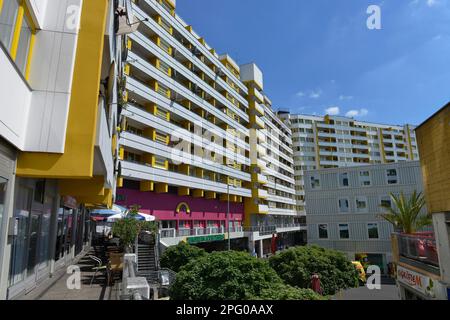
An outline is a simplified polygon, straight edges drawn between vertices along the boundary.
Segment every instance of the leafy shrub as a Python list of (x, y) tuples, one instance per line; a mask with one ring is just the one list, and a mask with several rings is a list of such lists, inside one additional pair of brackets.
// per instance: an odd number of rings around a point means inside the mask
[(202, 249), (188, 244), (182, 241), (179, 245), (167, 248), (161, 256), (160, 260), (160, 264), (162, 268), (167, 268), (172, 270), (177, 273), (183, 266), (187, 264), (192, 260), (206, 255), (206, 251)]
[(254, 299), (264, 294), (268, 295), (271, 291), (264, 291), (270, 289), (274, 286), (282, 286), (283, 282), (273, 269), (271, 269), (267, 261), (255, 258), (245, 252), (229, 251), (225, 252), (215, 252), (196, 258), (180, 269), (175, 281), (170, 290), (170, 295), (172, 299), (179, 300), (241, 300)]
[(304, 288), (311, 288), (311, 276), (316, 272), (320, 277), (321, 285), (324, 295), (332, 295), (342, 289), (358, 286), (358, 275), (356, 270), (352, 263), (348, 260), (344, 254), (338, 251), (314, 246), (295, 247), (284, 251), (270, 258), (270, 265), (285, 282), (285, 283), (295, 287)]

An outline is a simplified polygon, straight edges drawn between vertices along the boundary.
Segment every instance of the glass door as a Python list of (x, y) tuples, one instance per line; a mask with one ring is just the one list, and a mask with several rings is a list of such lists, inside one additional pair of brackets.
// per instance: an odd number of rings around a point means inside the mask
[(37, 257), (37, 252), (38, 242), (40, 223), (40, 215), (32, 212), (30, 217), (29, 230), (29, 243), (28, 248), (27, 271), (27, 277), (35, 276), (35, 268)]

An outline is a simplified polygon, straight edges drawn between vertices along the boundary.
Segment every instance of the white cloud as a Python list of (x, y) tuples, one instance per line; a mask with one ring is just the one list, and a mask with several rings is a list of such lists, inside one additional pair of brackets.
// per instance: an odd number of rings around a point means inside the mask
[(437, 0), (427, 0), (427, 6), (431, 7), (435, 5), (437, 2)]
[(301, 97), (302, 97), (306, 94), (305, 93), (301, 91), (297, 93), (296, 96)]
[(344, 100), (352, 100), (353, 98), (353, 96), (349, 96), (341, 95), (339, 96), (339, 100), (343, 101)]
[(340, 113), (340, 108), (338, 107), (330, 107), (325, 110), (325, 113), (329, 115), (339, 115)]
[(322, 91), (320, 90), (316, 91), (312, 91), (309, 96), (309, 97), (313, 99), (317, 99), (321, 97), (322, 93)]
[(364, 109), (356, 110), (356, 109), (348, 111), (345, 115), (346, 115), (346, 117), (356, 118), (357, 117), (362, 117), (366, 116), (369, 112), (368, 110), (363, 108)]

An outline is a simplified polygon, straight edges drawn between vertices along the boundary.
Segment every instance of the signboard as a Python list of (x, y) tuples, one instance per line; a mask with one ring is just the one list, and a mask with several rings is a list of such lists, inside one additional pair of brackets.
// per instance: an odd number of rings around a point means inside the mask
[(397, 280), (401, 283), (406, 285), (414, 289), (419, 292), (423, 295), (431, 299), (446, 299), (445, 289), (441, 283), (437, 280), (431, 278), (422, 274), (416, 272), (405, 268), (399, 265), (397, 268)]
[(225, 235), (223, 234), (219, 234), (217, 235), (209, 235), (205, 236), (191, 237), (187, 238), (187, 242), (190, 244), (193, 244), (207, 242), (220, 241), (225, 240)]

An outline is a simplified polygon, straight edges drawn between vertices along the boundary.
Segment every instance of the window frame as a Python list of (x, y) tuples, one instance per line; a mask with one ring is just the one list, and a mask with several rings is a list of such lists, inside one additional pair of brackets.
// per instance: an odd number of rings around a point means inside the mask
[[(355, 211), (358, 213), (368, 213), (369, 209), (369, 205), (368, 198), (367, 196), (356, 196), (355, 199)], [(357, 203), (360, 199), (364, 199), (366, 204), (366, 206), (364, 210), (359, 209)]]
[[(398, 185), (399, 183), (399, 174), (398, 169), (394, 168), (390, 168), (392, 169), (386, 169), (385, 172), (386, 184), (389, 185)], [(396, 182), (394, 183), (389, 183), (389, 178), (390, 180), (388, 173), (391, 170), (395, 170), (396, 174)]]
[[(339, 223), (338, 226), (338, 230), (339, 240), (349, 240), (351, 239), (350, 228), (350, 224), (346, 223)], [(341, 226), (347, 226), (348, 237), (345, 237), (347, 238), (341, 236)]]
[[(0, 44), (4, 49), (5, 53), (9, 56), (19, 74), (24, 78), (26, 83), (29, 81), (31, 65), (36, 37), (37, 31), (37, 27), (32, 18), (31, 12), (25, 0), (11, 0), (13, 1), (17, 1), (19, 6), (16, 15), (13, 26), (12, 37), (11, 41), (10, 48), (8, 48), (2, 43)], [(25, 67), (23, 71), (21, 69), (17, 64), (17, 55), (20, 43), (21, 33), (24, 20), (28, 24), (31, 34), (27, 48), (27, 54), (25, 58)], [(4, 1), (0, 0), (0, 15), (1, 15), (4, 3)]]
[[(344, 213), (342, 214), (350, 213), (351, 209), (350, 211), (350, 199), (347, 197), (340, 197), (342, 198), (338, 198), (337, 202), (338, 206), (338, 209), (339, 213)], [(340, 201), (342, 200), (346, 200), (348, 205), (347, 209), (348, 209), (347, 211), (343, 211), (341, 210)]]
[[(345, 171), (347, 172), (344, 172), (338, 173), (338, 184), (339, 188), (349, 188), (350, 186), (350, 181), (349, 172)], [(346, 179), (347, 183), (347, 185), (343, 185), (345, 184), (343, 183), (345, 180)], [(346, 178), (345, 178), (342, 178), (345, 176), (346, 174)]]
[[(322, 223), (317, 225), (318, 231), (318, 239), (325, 240), (329, 239), (329, 225), (326, 223)], [(320, 232), (320, 226), (326, 226), (326, 237), (321, 237)]]
[[(367, 230), (367, 234), (368, 240), (380, 240), (380, 234), (379, 230), (380, 232), (379, 223), (377, 222), (367, 222), (366, 226)], [(370, 237), (370, 233), (369, 229), (370, 231), (369, 225), (376, 225), (377, 233), (377, 238), (372, 238)]]
[[(372, 185), (372, 178), (370, 170), (359, 170), (358, 173), (359, 186), (362, 187), (371, 187)], [(361, 177), (365, 177), (364, 178), (367, 176), (361, 176), (362, 171), (363, 172), (367, 172), (370, 174), (366, 177), (368, 177), (368, 180), (362, 180)], [(368, 181), (369, 183), (368, 185), (364, 185), (363, 182), (365, 182)]]

